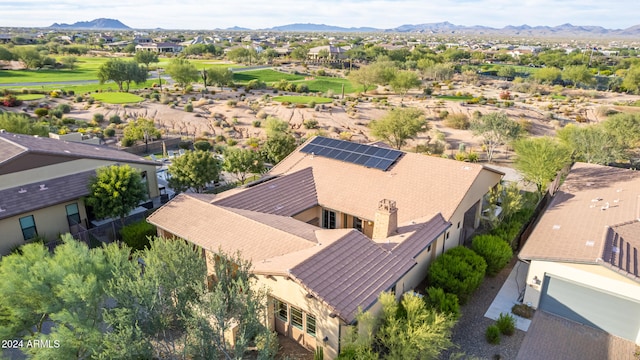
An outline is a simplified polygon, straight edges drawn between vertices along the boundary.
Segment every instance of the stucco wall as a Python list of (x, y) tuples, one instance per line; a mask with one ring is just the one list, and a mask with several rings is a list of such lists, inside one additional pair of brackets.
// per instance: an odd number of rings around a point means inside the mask
[(36, 228), (38, 235), (46, 237), (49, 240), (55, 240), (59, 234), (64, 234), (70, 231), (67, 219), (66, 209), (66, 205), (77, 203), (81, 221), (84, 224), (86, 220), (86, 214), (83, 202), (80, 200), (76, 201), (72, 201), (57, 205), (47, 208), (26, 213), (0, 220), (0, 254), (5, 255), (15, 246), (25, 244), (22, 231), (20, 225), (19, 219), (29, 215), (33, 215)]
[[(604, 267), (599, 265), (579, 264), (539, 261), (531, 261), (527, 276), (524, 303), (530, 303), (534, 308), (538, 307), (545, 274), (557, 275), (562, 278), (591, 287), (604, 290), (611, 293), (625, 297), (635, 299), (640, 299), (640, 284), (624, 276)], [(533, 279), (537, 277), (538, 283)]]
[[(316, 298), (306, 298), (307, 292), (299, 284), (282, 276), (277, 276), (267, 277), (263, 275), (257, 275), (257, 286), (263, 286), (269, 290), (270, 296), (301, 309), (307, 313), (315, 315), (316, 319), (316, 333), (315, 342), (317, 346), (324, 346), (324, 359), (334, 359), (338, 354), (340, 330), (342, 321), (338, 317), (330, 318), (331, 310)], [(274, 322), (275, 310), (270, 312), (270, 321)], [(273, 300), (270, 305), (273, 310)], [(326, 336), (327, 342), (322, 341)], [(274, 329), (272, 322), (270, 327)]]

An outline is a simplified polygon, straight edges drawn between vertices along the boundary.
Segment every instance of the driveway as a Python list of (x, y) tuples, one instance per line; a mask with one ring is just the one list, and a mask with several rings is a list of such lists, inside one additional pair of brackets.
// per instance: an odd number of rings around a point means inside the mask
[(638, 358), (635, 354), (636, 346), (633, 342), (611, 335), (603, 331), (537, 310), (535, 314), (517, 356), (516, 360), (546, 360), (551, 359), (574, 360), (637, 360)]

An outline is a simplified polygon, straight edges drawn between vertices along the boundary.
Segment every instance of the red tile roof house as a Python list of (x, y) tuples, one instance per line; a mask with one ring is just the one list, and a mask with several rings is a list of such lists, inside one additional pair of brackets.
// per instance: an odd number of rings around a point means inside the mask
[(640, 280), (638, 251), (640, 247), (640, 172), (631, 170), (583, 163), (576, 163), (543, 214), (519, 255), (520, 260), (530, 262), (524, 301), (541, 310), (606, 331), (611, 334), (640, 344)]
[(228, 191), (210, 198), (184, 193), (176, 197), (149, 217), (148, 221), (158, 227), (160, 235), (185, 239), (213, 254), (220, 249), (233, 253), (240, 251), (243, 257), (251, 260), (258, 285), (270, 289), (268, 326), (310, 348), (323, 347), (325, 358), (335, 358), (340, 350), (340, 339), (345, 333), (345, 327), (354, 323), (358, 310), (377, 310), (377, 297), (381, 292), (393, 290), (399, 295), (413, 289), (424, 279), (428, 266), (433, 259), (447, 249), (459, 245), (478, 224), (483, 196), (500, 181), (503, 174), (480, 165), (392, 150), (387, 148), (317, 137), (304, 144), (272, 169), (267, 176), (256, 184)]
[(89, 195), (88, 185), (90, 177), (95, 175), (95, 170), (100, 167), (116, 164), (127, 164), (146, 174), (149, 198), (159, 197), (159, 192), (155, 172), (156, 164), (139, 156), (103, 146), (71, 142), (48, 138), (8, 133), (0, 130), (0, 256), (8, 253), (14, 248), (37, 236), (52, 240), (62, 233), (75, 233), (79, 228), (77, 224), (87, 227), (91, 213), (85, 208), (83, 197)]

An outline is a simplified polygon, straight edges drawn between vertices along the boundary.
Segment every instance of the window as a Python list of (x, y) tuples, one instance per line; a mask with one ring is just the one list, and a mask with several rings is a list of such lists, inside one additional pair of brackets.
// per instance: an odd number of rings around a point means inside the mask
[(316, 320), (315, 316), (308, 314), (306, 314), (306, 333), (314, 337), (316, 336)]
[(431, 250), (431, 244), (429, 244), (427, 248), (427, 252), (430, 252)]
[(29, 240), (37, 236), (37, 229), (36, 229), (34, 217), (31, 215), (29, 216), (23, 217), (19, 219), (20, 225), (22, 230), (24, 241)]
[(278, 300), (276, 300), (276, 309), (278, 318), (283, 321), (286, 322), (288, 321), (288, 313), (287, 304), (282, 302)]
[(296, 308), (292, 306), (291, 307), (290, 309), (291, 313), (291, 324), (296, 327), (302, 330), (303, 328), (303, 315), (301, 309)]
[(323, 212), (322, 224), (323, 226), (321, 227), (328, 229), (335, 229), (336, 227), (336, 214), (335, 212), (330, 210), (324, 209)]
[(359, 231), (359, 232), (363, 232), (363, 224), (362, 219), (361, 219), (357, 217), (353, 217), (353, 228)]
[(66, 205), (66, 211), (68, 223), (71, 227), (71, 225), (75, 225), (80, 223), (80, 217), (77, 203), (72, 204)]

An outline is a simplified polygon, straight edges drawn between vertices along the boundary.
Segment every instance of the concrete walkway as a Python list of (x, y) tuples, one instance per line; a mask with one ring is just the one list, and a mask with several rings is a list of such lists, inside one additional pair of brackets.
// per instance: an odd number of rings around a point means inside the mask
[(531, 320), (520, 317), (511, 313), (511, 308), (516, 304), (520, 303), (518, 300), (526, 285), (526, 277), (529, 265), (521, 261), (517, 261), (510, 274), (491, 304), (484, 316), (494, 320), (498, 319), (501, 313), (511, 314), (516, 320), (516, 328), (526, 332), (531, 324)]

